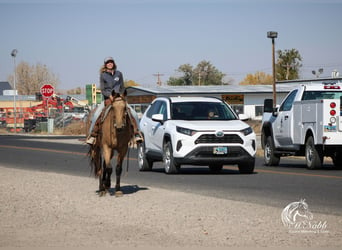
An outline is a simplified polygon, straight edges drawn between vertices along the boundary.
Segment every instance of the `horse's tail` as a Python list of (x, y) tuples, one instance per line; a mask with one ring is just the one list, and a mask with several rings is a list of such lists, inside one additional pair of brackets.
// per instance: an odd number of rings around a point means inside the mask
[(97, 177), (101, 175), (101, 171), (100, 173), (101, 167), (101, 149), (97, 139), (96, 142), (94, 145), (90, 145), (89, 147), (88, 156), (90, 159), (91, 172), (92, 170), (93, 172), (95, 177)]

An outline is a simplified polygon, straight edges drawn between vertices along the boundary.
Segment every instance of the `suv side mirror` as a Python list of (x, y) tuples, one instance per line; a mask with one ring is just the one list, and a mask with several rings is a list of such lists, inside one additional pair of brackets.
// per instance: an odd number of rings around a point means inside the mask
[(249, 120), (248, 119), (248, 116), (245, 114), (240, 114), (238, 115), (240, 120), (245, 121)]
[(152, 120), (156, 122), (161, 122), (159, 123), (163, 124), (164, 118), (163, 114), (153, 114), (152, 116)]

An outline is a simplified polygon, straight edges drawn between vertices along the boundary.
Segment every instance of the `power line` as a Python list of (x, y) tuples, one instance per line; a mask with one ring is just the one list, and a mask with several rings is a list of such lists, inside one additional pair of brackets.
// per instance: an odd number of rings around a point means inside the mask
[(155, 76), (157, 76), (157, 85), (161, 86), (162, 84), (160, 77), (161, 76), (165, 75), (164, 74), (160, 74), (159, 72), (156, 74), (152, 74)]

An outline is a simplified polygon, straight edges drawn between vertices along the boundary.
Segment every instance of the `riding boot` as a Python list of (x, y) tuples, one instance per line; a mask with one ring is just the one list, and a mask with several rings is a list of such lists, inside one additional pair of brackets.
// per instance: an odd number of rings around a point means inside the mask
[(105, 102), (105, 106), (101, 112), (95, 123), (92, 131), (91, 132), (89, 137), (87, 138), (86, 143), (90, 145), (94, 145), (96, 143), (96, 139), (98, 135), (100, 130), (101, 130), (101, 125), (104, 113), (106, 109), (106, 108), (110, 103), (109, 99), (108, 98)]
[(96, 141), (96, 139), (98, 135), (100, 128), (101, 118), (101, 114), (97, 119), (95, 123), (92, 131), (91, 132), (90, 136), (87, 138), (86, 143), (90, 145), (94, 145)]
[(134, 138), (136, 144), (141, 143), (143, 142), (143, 138), (140, 131), (139, 131), (136, 119), (133, 116), (131, 112), (130, 108), (127, 108), (127, 112), (133, 128)]

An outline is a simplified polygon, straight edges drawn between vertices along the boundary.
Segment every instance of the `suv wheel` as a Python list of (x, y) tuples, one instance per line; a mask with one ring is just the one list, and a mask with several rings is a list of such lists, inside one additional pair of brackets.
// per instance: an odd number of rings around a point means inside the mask
[(245, 162), (241, 163), (238, 164), (239, 172), (242, 174), (250, 174), (254, 172), (255, 163), (255, 159)]
[(211, 164), (210, 166), (209, 164), (209, 169), (213, 172), (218, 172), (222, 170), (223, 166), (224, 165), (216, 164)]
[(152, 170), (153, 161), (149, 159), (148, 158), (145, 153), (145, 143), (143, 142), (141, 143), (139, 143), (137, 147), (138, 147), (138, 166), (140, 171), (148, 171)]
[(277, 166), (279, 165), (280, 157), (274, 153), (275, 149), (275, 148), (273, 140), (271, 136), (267, 136), (266, 141), (264, 148), (264, 161), (266, 166)]
[(338, 169), (342, 169), (342, 153), (340, 152), (334, 152), (333, 156), (332, 157), (333, 162), (334, 166)]
[(180, 165), (175, 163), (175, 161), (173, 157), (172, 143), (169, 141), (165, 143), (163, 149), (163, 161), (165, 169), (165, 172), (168, 174), (173, 174), (178, 173), (179, 169), (180, 169)]

